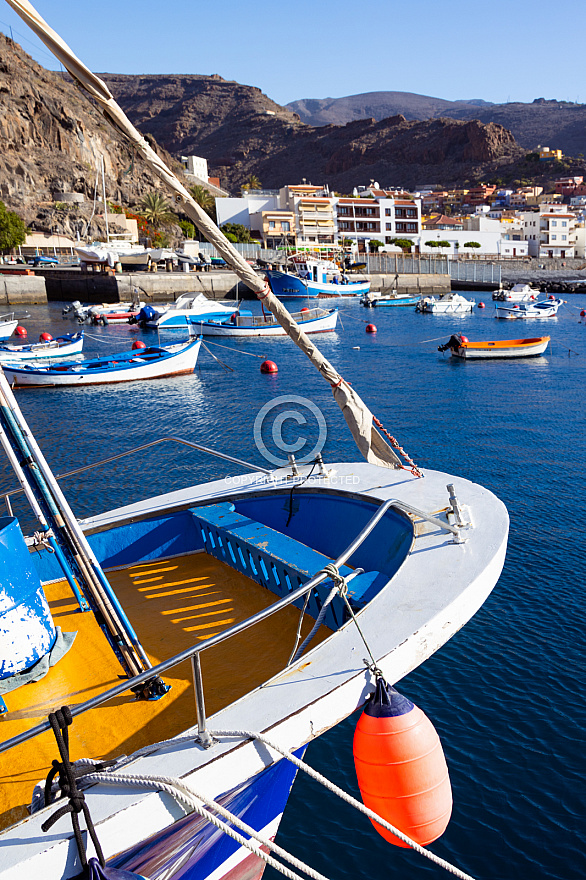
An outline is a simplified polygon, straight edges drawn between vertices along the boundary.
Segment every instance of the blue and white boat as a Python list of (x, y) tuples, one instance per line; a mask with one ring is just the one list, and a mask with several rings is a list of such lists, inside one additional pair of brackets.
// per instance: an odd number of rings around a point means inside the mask
[(82, 352), (84, 341), (84, 335), (82, 331), (75, 334), (65, 334), (54, 339), (44, 340), (35, 343), (19, 345), (13, 344), (0, 344), (0, 363), (15, 361), (59, 358), (72, 356)]
[[(136, 318), (136, 323), (146, 328), (161, 330), (186, 330), (190, 327), (208, 319), (227, 319), (239, 308), (236, 303), (226, 304), (209, 299), (202, 293), (187, 293), (180, 296), (173, 303), (162, 305), (152, 306), (148, 305), (143, 307)], [(130, 323), (135, 323), (131, 319)]]
[(90, 359), (46, 364), (25, 364), (3, 363), (2, 368), (7, 379), (13, 387), (51, 387), (111, 384), (146, 379), (160, 378), (190, 373), (194, 371), (202, 339), (197, 339), (191, 342), (163, 347), (138, 347), (128, 351)]
[[(250, 311), (241, 310), (232, 314), (228, 319), (211, 318), (196, 325), (197, 331), (204, 336), (247, 337), (284, 337), (288, 334), (272, 314), (253, 315)], [(307, 334), (313, 334), (336, 331), (338, 315), (338, 309), (306, 308), (291, 315), (298, 327)]]
[(278, 298), (285, 299), (323, 297), (362, 296), (368, 293), (370, 289), (370, 279), (352, 281), (349, 276), (343, 273), (336, 264), (330, 261), (313, 259), (308, 256), (296, 255), (296, 259), (292, 260), (293, 269), (277, 270), (265, 270), (265, 274), (272, 291)]

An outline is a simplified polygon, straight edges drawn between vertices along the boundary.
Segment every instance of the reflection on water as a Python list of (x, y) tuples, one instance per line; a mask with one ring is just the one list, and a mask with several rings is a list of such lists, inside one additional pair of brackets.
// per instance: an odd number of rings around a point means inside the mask
[[(585, 616), (583, 533), (579, 511), (586, 447), (582, 416), (586, 326), (579, 318), (586, 296), (571, 296), (554, 321), (496, 321), (489, 296), (476, 294), (488, 307), (463, 316), (422, 315), (410, 309), (364, 309), (356, 302), (338, 301), (342, 322), (339, 332), (314, 337), (316, 343), (421, 467), (442, 469), (481, 483), (501, 497), (511, 513), (511, 537), (502, 579), (477, 616), (433, 658), (402, 682), (401, 689), (427, 712), (440, 732), (450, 768), (455, 800), (452, 822), (433, 850), (483, 880), (525, 877), (582, 880), (586, 867), (583, 851), (585, 706), (581, 694)], [(288, 339), (231, 339), (210, 350), (234, 369), (229, 373), (203, 350), (195, 375), (102, 388), (19, 391), (18, 401), (53, 469), (65, 471), (163, 436), (180, 436), (263, 465), (251, 432), (260, 407), (277, 395), (296, 394), (310, 398), (321, 408), (329, 431), (323, 455), (326, 461), (357, 458), (356, 450), (328, 386)], [(378, 837), (368, 822), (301, 777), (293, 789), (278, 841), (331, 877), (384, 879), (392, 872), (415, 879), (438, 871), (415, 854), (394, 848)], [(76, 515), (82, 516), (239, 470), (195, 451), (170, 444), (63, 482)], [(552, 335), (546, 356), (524, 360), (464, 362), (436, 352), (455, 330), (473, 341)], [(338, 783), (356, 793), (352, 756), (352, 718), (313, 744), (307, 758)], [(130, 346), (137, 337), (154, 342), (156, 335), (113, 326), (87, 329), (86, 355), (104, 354)], [(32, 342), (43, 329), (57, 335), (76, 326), (61, 319), (61, 305), (28, 308), (33, 317), (25, 321)], [(277, 375), (261, 375), (260, 359), (244, 352), (277, 361)], [(0, 490), (15, 486), (7, 465), (1, 464)], [(366, 335), (365, 323), (376, 323), (378, 334)], [(178, 341), (178, 333), (168, 334), (160, 342)]]

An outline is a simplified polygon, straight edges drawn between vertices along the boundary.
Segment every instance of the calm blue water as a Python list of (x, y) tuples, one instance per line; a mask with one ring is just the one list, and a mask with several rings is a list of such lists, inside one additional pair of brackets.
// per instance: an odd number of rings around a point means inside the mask
[[(454, 795), (454, 814), (445, 835), (431, 849), (481, 880), (516, 880), (520, 877), (583, 880), (586, 870), (584, 850), (586, 765), (584, 550), (583, 534), (585, 431), (583, 412), (586, 325), (578, 314), (586, 305), (586, 296), (571, 296), (557, 318), (538, 322), (497, 322), (488, 296), (475, 293), (488, 307), (459, 318), (417, 314), (412, 309), (366, 310), (356, 303), (341, 303), (343, 330), (313, 338), (419, 465), (457, 473), (491, 488), (507, 505), (511, 519), (510, 544), (502, 577), (480, 612), (442, 650), (401, 683), (400, 689), (425, 710), (439, 731), (449, 765)], [(193, 439), (257, 463), (263, 463), (252, 439), (253, 422), (262, 404), (281, 394), (310, 397), (321, 409), (328, 425), (325, 460), (357, 458), (355, 448), (327, 385), (288, 340), (232, 340), (225, 343), (238, 352), (209, 347), (235, 370), (228, 373), (204, 351), (194, 376), (105, 388), (20, 391), (18, 401), (53, 469), (63, 471), (168, 434)], [(396, 848), (379, 838), (368, 821), (300, 775), (285, 813), (278, 841), (333, 879), (441, 876), (444, 872), (414, 853)], [(172, 445), (158, 448), (62, 484), (78, 517), (227, 473), (222, 463)], [(553, 342), (547, 356), (527, 361), (465, 363), (438, 353), (436, 347), (457, 330), (474, 340), (550, 334)], [(353, 717), (310, 746), (307, 760), (343, 787), (356, 793), (352, 756)], [(88, 328), (87, 354), (124, 350), (138, 335), (127, 327)], [(31, 340), (43, 329), (57, 334), (75, 326), (62, 320), (60, 305), (30, 309), (32, 317), (24, 322)], [(260, 360), (243, 353), (267, 356), (280, 365), (277, 376), (260, 375)], [(1, 468), (0, 489), (14, 485), (7, 467)], [(363, 332), (367, 321), (377, 323), (376, 337)]]

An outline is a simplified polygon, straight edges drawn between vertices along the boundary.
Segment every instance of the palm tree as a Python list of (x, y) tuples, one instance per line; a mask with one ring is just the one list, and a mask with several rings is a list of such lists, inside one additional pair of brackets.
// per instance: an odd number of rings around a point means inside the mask
[(189, 191), (195, 202), (216, 222), (216, 216), (215, 199), (211, 192), (202, 185), (195, 185), (190, 187)]
[(262, 188), (262, 184), (259, 178), (255, 175), (251, 174), (242, 186), (240, 190), (258, 190)]
[(140, 204), (139, 212), (153, 227), (158, 228), (161, 226), (169, 225), (176, 221), (176, 217), (172, 211), (170, 205), (162, 194), (158, 192), (153, 192), (144, 196)]

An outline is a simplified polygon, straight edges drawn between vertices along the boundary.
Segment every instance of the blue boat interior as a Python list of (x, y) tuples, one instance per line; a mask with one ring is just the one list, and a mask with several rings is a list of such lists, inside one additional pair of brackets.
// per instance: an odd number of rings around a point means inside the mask
[[(362, 498), (338, 492), (278, 491), (255, 495), (237, 496), (135, 520), (88, 534), (88, 539), (102, 567), (106, 569), (162, 559), (202, 550), (274, 593), (276, 597), (285, 596), (306, 582), (341, 554), (376, 512), (376, 505)], [(350, 577), (347, 597), (357, 611), (372, 599), (398, 570), (408, 553), (413, 541), (413, 525), (409, 518), (391, 509), (383, 517), (369, 536), (339, 571), (345, 577)], [(312, 591), (306, 610), (315, 619), (333, 585), (329, 578)], [(328, 607), (325, 623), (335, 631), (344, 621), (348, 613), (343, 600), (337, 596)], [(33, 555), (43, 581), (59, 576), (54, 562), (47, 553)], [(303, 598), (295, 603), (301, 608)]]

